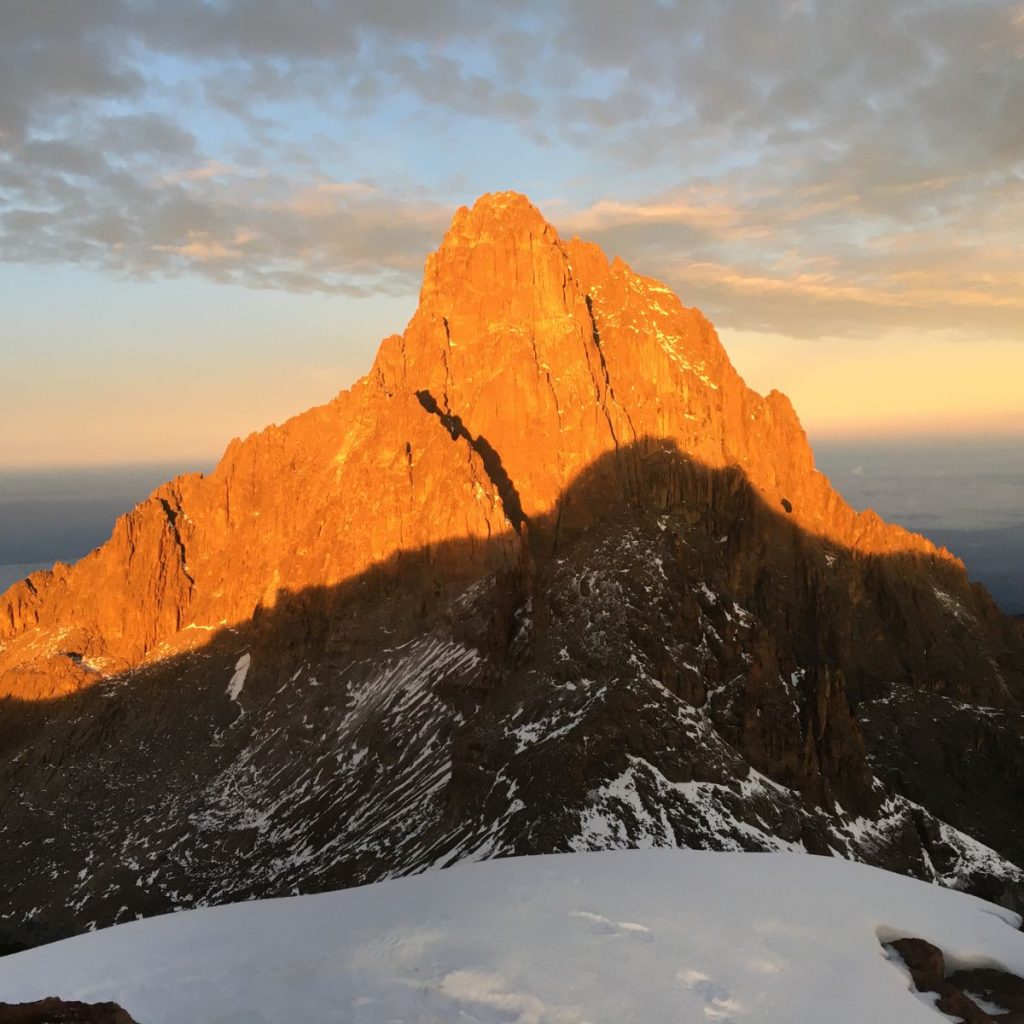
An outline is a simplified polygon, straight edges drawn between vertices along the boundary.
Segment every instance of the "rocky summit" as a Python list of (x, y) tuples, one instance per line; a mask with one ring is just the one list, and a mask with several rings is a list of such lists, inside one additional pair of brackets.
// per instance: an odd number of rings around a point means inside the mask
[(809, 852), (849, 857), (1021, 906), (1024, 854), (1024, 627), (1004, 616), (953, 555), (869, 512), (855, 513), (821, 474), (788, 399), (750, 391), (732, 366), (711, 324), (666, 287), (580, 239), (563, 240), (524, 196), (499, 192), (458, 211), (440, 247), (427, 261), (419, 306), (403, 334), (384, 339), (370, 373), (330, 402), (229, 446), (214, 472), (175, 478), (115, 524), (110, 541), (76, 564), (32, 575), (0, 596), (0, 862), (4, 863), (0, 943), (8, 949), (180, 907), (338, 888), (474, 858), (646, 846)]

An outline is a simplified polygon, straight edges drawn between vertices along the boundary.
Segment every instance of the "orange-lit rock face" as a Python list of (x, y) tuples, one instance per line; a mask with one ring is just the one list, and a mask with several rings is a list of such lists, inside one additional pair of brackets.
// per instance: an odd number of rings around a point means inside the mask
[[(654, 447), (666, 440), (708, 467), (739, 466), (770, 507), (785, 508), (797, 524), (837, 545), (867, 553), (915, 552), (949, 559), (924, 539), (849, 508), (813, 468), (812, 454), (788, 399), (776, 392), (764, 398), (747, 389), (732, 367), (710, 323), (666, 288), (577, 238), (565, 243), (526, 198), (501, 192), (458, 211), (440, 248), (427, 260), (420, 306), (404, 333), (384, 340), (370, 373), (331, 402), (230, 446), (212, 475), (178, 477), (116, 523), (111, 540), (76, 565), (35, 574), (0, 597), (0, 694), (40, 697), (66, 692), (107, 674), (204, 640), (212, 629), (250, 618), (258, 608), (273, 606), (280, 591), (335, 585), (401, 552), (421, 552), (451, 538), (501, 539), (479, 546), (480, 571), (516, 562), (530, 537), (530, 523), (554, 511), (573, 479), (602, 456), (638, 441)], [(565, 510), (565, 522), (583, 526), (601, 511), (600, 493)]]

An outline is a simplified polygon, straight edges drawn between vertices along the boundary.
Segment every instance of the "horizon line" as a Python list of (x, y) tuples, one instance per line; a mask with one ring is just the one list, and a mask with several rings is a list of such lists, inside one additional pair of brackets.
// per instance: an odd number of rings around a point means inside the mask
[[(986, 426), (930, 430), (919, 428), (902, 429), (865, 426), (862, 430), (852, 430), (835, 427), (803, 427), (812, 446), (818, 442), (876, 443), (882, 441), (896, 443), (996, 441), (1024, 439), (1024, 422), (1019, 426)], [(217, 452), (171, 454), (141, 458), (137, 457), (75, 460), (43, 459), (36, 461), (0, 462), (0, 473), (72, 470), (112, 470), (147, 469), (185, 464), (211, 468), (220, 463), (229, 442)]]

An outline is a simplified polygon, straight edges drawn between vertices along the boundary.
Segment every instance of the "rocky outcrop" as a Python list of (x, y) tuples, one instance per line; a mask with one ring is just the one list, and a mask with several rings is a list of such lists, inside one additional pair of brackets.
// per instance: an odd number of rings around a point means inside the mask
[(935, 1009), (949, 1019), (966, 1024), (1017, 1024), (1024, 1018), (1024, 979), (1004, 970), (993, 968), (970, 968), (948, 972), (943, 950), (920, 938), (899, 938), (885, 944), (905, 965), (917, 990), (922, 993), (935, 995)]
[(15, 1004), (0, 1002), (0, 1024), (135, 1024), (134, 1020), (123, 1008), (112, 1002), (90, 1004), (74, 1001), (64, 1001), (54, 996), (32, 1002)]

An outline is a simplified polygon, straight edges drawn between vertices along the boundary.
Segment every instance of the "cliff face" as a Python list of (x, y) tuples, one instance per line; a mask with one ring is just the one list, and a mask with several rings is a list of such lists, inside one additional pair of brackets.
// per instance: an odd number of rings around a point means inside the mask
[(665, 288), (580, 240), (563, 241), (524, 197), (502, 192), (460, 211), (426, 269), (420, 304), (404, 333), (384, 340), (369, 374), (329, 403), (229, 446), (213, 474), (172, 480), (117, 523), (110, 541), (77, 564), (32, 576), (0, 597), (0, 860), (0, 948), (177, 907), (346, 886), (473, 857), (647, 845), (837, 853), (1017, 904), (1024, 856), (1024, 799), (1016, 783), (1024, 766), (1024, 637), (950, 554), (870, 513), (855, 514), (821, 475), (788, 399), (754, 394), (741, 382), (708, 321)]
[[(708, 321), (663, 286), (576, 238), (566, 243), (523, 196), (502, 192), (458, 212), (440, 248), (427, 262), (419, 308), (404, 333), (384, 340), (370, 374), (331, 402), (230, 446), (211, 477), (184, 476), (166, 485), (117, 524), (109, 542), (76, 565), (35, 574), (0, 597), (0, 694), (37, 698), (67, 691), (205, 639), (209, 630), (249, 620), (258, 608), (273, 607), (279, 592), (338, 584), (401, 552), (420, 552), (447, 539), (509, 537), (499, 557), (487, 546), (487, 560), (513, 558), (538, 521), (556, 512), (549, 548), (563, 529), (582, 529), (601, 518), (602, 491), (635, 482), (643, 461), (667, 441), (707, 469), (738, 468), (766, 505), (784, 510), (796, 526), (832, 545), (863, 554), (913, 553), (958, 569), (948, 553), (870, 513), (855, 514), (814, 468), (812, 454), (789, 401), (776, 391), (764, 399), (743, 385)], [(564, 505), (572, 482), (605, 455), (618, 452), (613, 478)]]

